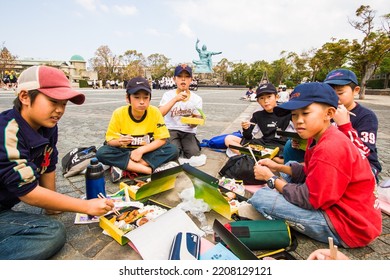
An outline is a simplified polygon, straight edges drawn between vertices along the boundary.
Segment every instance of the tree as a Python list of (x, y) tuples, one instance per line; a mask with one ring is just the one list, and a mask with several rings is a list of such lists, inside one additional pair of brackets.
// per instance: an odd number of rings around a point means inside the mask
[(286, 78), (289, 77), (292, 72), (292, 66), (288, 64), (286, 59), (284, 58), (280, 58), (282, 59), (276, 60), (271, 64), (272, 70), (270, 74), (271, 78), (270, 78), (274, 83), (275, 86), (285, 83)]
[(284, 55), (288, 64), (292, 66), (292, 72), (290, 76), (290, 80), (292, 81), (293, 85), (296, 85), (306, 81), (309, 80), (312, 75), (310, 70), (308, 66), (310, 58), (309, 53), (310, 52), (304, 52), (300, 55), (294, 52), (290, 52)]
[(135, 50), (127, 50), (124, 54), (124, 55), (119, 56), (121, 63), (122, 80), (128, 80), (134, 77), (140, 76), (144, 76), (146, 64), (146, 62), (145, 58), (142, 53), (139, 53)]
[(94, 70), (98, 72), (99, 79), (104, 80), (113, 80), (118, 79), (121, 73), (120, 66), (120, 61), (118, 57), (114, 55), (108, 46), (104, 45), (99, 47), (95, 53), (95, 58), (90, 59), (90, 63)]
[(147, 57), (147, 64), (151, 72), (152, 78), (153, 79), (159, 79), (167, 75), (167, 72), (172, 68), (170, 67), (169, 66), (169, 58), (162, 54), (154, 53), (156, 54), (152, 54)]
[(321, 80), (321, 81), (325, 79), (327, 73), (334, 69), (340, 68), (344, 66), (348, 61), (348, 57), (351, 47), (349, 40), (345, 39), (338, 40), (337, 43), (335, 38), (332, 38), (330, 42), (325, 43), (320, 49), (316, 50), (314, 55), (309, 61), (309, 66), (313, 69), (312, 77), (312, 81)]
[(232, 64), (232, 69), (227, 76), (227, 81), (232, 84), (235, 85), (248, 85), (248, 72), (250, 68), (250, 67), (247, 63), (243, 63), (239, 62), (241, 63), (236, 63)]
[(226, 81), (227, 77), (230, 67), (231, 69), (232, 63), (227, 60), (229, 59), (224, 58), (222, 59), (221, 59), (213, 69), (215, 74), (218, 76), (222, 83), (228, 82)]
[[(260, 83), (264, 73), (266, 72), (269, 73), (271, 69), (270, 65), (267, 61), (261, 60), (254, 62), (248, 66), (249, 68), (246, 74), (247, 85), (257, 87)], [(272, 80), (268, 82), (272, 82)]]
[(374, 23), (375, 13), (370, 6), (361, 5), (356, 11), (356, 16), (361, 20), (350, 21), (350, 24), (356, 29), (360, 31), (365, 35), (361, 42), (353, 40), (352, 45), (352, 49), (350, 58), (355, 72), (359, 75), (361, 82), (360, 81), (361, 90), (359, 94), (359, 99), (365, 99), (366, 81), (371, 78), (374, 73), (383, 60), (390, 51), (390, 31), (385, 29), (387, 24), (388, 28), (390, 21), (390, 16), (388, 15), (383, 16), (385, 23), (382, 27), (376, 31), (374, 31)]
[(384, 59), (381, 64), (379, 68), (379, 72), (383, 74), (385, 74), (385, 79), (383, 89), (384, 87), (384, 89), (389, 87), (390, 71), (390, 52)]
[(3, 42), (0, 51), (0, 67), (1, 81), (5, 72), (5, 71), (9, 71), (13, 70), (15, 62), (17, 58), (17, 56), (13, 55), (12, 54), (5, 46), (5, 42)]

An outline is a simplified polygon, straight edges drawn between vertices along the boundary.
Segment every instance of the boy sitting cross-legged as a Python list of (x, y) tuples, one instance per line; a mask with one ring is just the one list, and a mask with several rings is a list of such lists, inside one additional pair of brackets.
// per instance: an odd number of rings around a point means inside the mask
[(175, 161), (178, 156), (178, 149), (173, 145), (166, 142), (169, 137), (169, 132), (166, 126), (162, 115), (157, 107), (150, 105), (151, 95), (151, 89), (148, 81), (141, 77), (137, 77), (130, 80), (127, 85), (126, 92), (126, 99), (129, 104), (118, 108), (113, 112), (106, 134), (106, 140), (105, 145), (98, 149), (96, 156), (101, 163), (111, 166), (111, 180), (114, 182), (118, 181), (128, 172), (146, 174), (150, 174), (157, 171), (162, 168), (174, 167), (178, 165)]

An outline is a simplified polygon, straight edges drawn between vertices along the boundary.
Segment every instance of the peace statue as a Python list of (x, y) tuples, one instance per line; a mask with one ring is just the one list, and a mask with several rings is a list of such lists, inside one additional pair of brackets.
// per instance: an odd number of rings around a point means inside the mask
[(201, 50), (198, 46), (199, 40), (200, 39), (197, 39), (195, 47), (197, 51), (199, 54), (199, 60), (193, 60), (193, 64), (195, 65), (195, 73), (213, 73), (212, 66), (212, 61), (211, 56), (220, 54), (223, 52), (212, 52), (207, 50), (207, 46), (203, 45)]

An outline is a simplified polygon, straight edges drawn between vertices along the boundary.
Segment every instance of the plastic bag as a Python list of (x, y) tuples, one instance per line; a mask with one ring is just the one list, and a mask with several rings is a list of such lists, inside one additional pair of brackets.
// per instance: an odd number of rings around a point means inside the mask
[(230, 135), (234, 135), (240, 137), (242, 137), (242, 133), (239, 131), (228, 134), (224, 134), (212, 137), (212, 138), (208, 140), (204, 138), (200, 144), (200, 147), (205, 147), (215, 149), (227, 149), (227, 148), (224, 141), (225, 141), (226, 136)]
[(178, 160), (181, 165), (185, 163), (187, 163), (191, 165), (192, 166), (196, 167), (201, 166), (206, 164), (207, 156), (204, 154), (202, 154), (198, 156), (192, 156), (192, 157), (188, 159), (184, 158), (179, 158)]
[(194, 188), (186, 188), (182, 192), (178, 194), (182, 202), (177, 205), (177, 207), (186, 212), (190, 212), (192, 216), (196, 217), (200, 223), (200, 228), (207, 234), (213, 234), (212, 227), (207, 224), (207, 219), (204, 212), (209, 212), (211, 209), (208, 204), (203, 201), (203, 199), (195, 199), (195, 192)]

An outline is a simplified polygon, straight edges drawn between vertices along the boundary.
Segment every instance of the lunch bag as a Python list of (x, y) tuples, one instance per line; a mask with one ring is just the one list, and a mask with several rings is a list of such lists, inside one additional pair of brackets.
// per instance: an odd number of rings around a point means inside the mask
[(85, 170), (90, 162), (90, 159), (96, 156), (97, 151), (95, 146), (88, 147), (81, 147), (75, 148), (70, 151), (63, 157), (61, 161), (63, 172), (64, 177), (70, 177), (78, 174)]
[(267, 182), (263, 180), (259, 180), (255, 179), (254, 172), (254, 167), (255, 163), (254, 159), (250, 156), (245, 154), (240, 154), (242, 155), (238, 155), (230, 157), (226, 163), (219, 172), (220, 176), (238, 180), (242, 180), (244, 185), (262, 185)]

